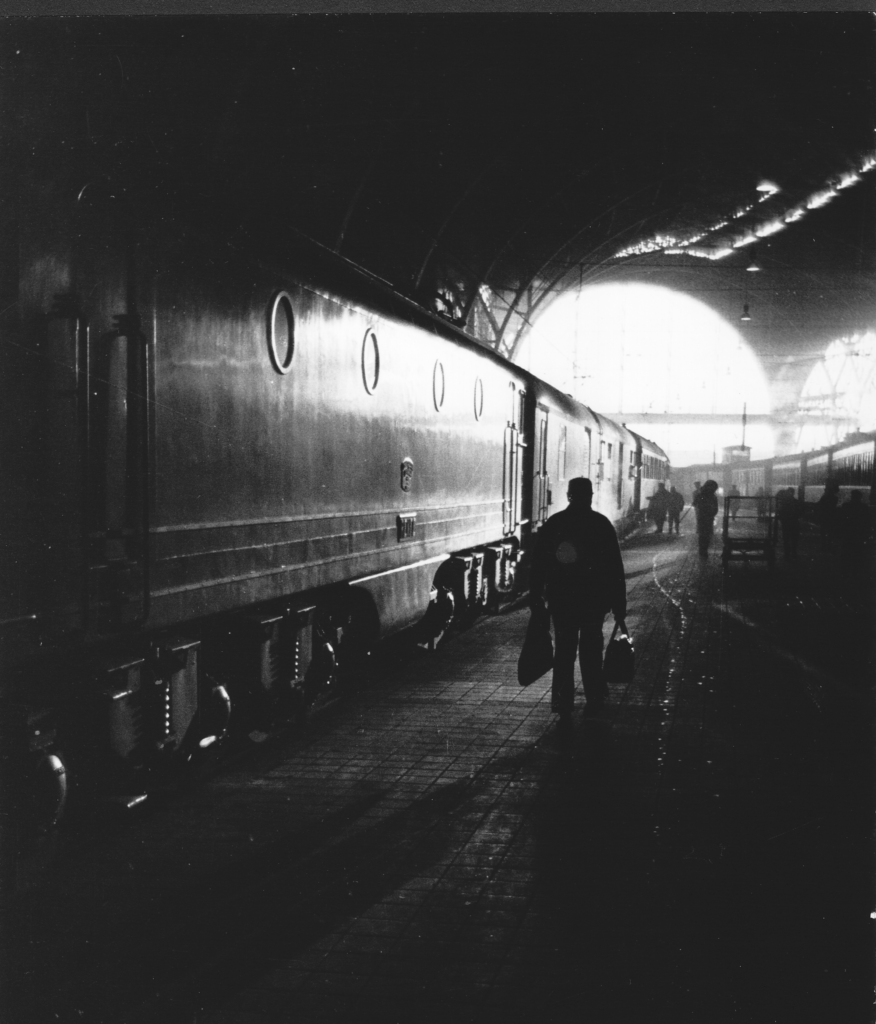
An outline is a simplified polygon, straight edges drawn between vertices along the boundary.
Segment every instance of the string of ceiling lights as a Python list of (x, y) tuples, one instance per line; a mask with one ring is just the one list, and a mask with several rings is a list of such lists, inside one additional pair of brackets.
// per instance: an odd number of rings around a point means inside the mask
[(860, 182), (864, 176), (876, 168), (876, 153), (871, 153), (858, 159), (853, 168), (831, 176), (824, 185), (800, 201), (790, 203), (782, 210), (774, 212), (769, 216), (757, 218), (755, 223), (746, 225), (734, 224), (748, 217), (759, 205), (768, 201), (782, 191), (773, 181), (763, 180), (755, 188), (760, 195), (757, 201), (737, 208), (732, 214), (686, 238), (662, 233), (627, 247), (615, 254), (615, 259), (660, 252), (669, 255), (687, 255), (713, 260), (720, 260), (747, 245), (784, 230), (788, 226), (803, 219), (809, 212), (827, 205), (842, 191)]

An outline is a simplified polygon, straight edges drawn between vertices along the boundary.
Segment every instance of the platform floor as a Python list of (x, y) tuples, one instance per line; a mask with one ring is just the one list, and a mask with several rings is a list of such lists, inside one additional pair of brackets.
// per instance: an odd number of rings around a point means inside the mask
[(736, 563), (722, 573), (717, 538), (709, 560), (698, 558), (688, 516), (681, 537), (639, 536), (625, 546), (631, 629), (636, 642), (637, 675), (630, 685), (614, 685), (604, 713), (585, 719), (580, 688), (572, 748), (561, 750), (549, 704), (549, 677), (521, 690), (514, 669), (528, 614), (523, 607), (481, 620), (434, 652), (393, 660), (374, 684), (321, 714), (304, 729), (253, 750), (198, 786), (171, 796), (124, 825), (60, 837), (58, 864), (19, 896), (8, 957), (22, 1021), (99, 1024), (307, 1024), (311, 1022), (618, 1022), (716, 1024), (819, 1021), (863, 1024), (872, 1020), (874, 876), (873, 813), (873, 599), (867, 584), (804, 534), (796, 561)]

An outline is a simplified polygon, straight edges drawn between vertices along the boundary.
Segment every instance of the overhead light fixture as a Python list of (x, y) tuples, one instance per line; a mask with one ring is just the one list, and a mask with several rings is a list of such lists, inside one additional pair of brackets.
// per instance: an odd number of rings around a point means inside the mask
[(753, 261), (745, 268), (749, 272), (758, 272), (762, 269), (755, 263), (757, 262)]
[(838, 194), (834, 189), (828, 188), (812, 195), (806, 202), (806, 208), (810, 210), (819, 208), (830, 202)]
[(754, 233), (759, 237), (765, 237), (778, 232), (784, 229), (785, 225), (781, 218), (777, 218), (771, 221), (763, 223), (757, 226)]
[[(754, 228), (745, 228), (739, 236), (724, 237), (716, 243), (736, 249), (782, 230), (784, 226), (799, 221), (810, 210), (816, 209), (831, 201), (843, 190), (853, 186), (861, 180), (861, 176), (876, 168), (876, 151), (859, 158), (854, 167), (832, 175), (821, 189), (795, 205), (776, 213), (770, 220), (761, 222)], [(754, 187), (758, 194), (757, 201), (737, 208), (732, 214), (709, 226), (698, 228), (696, 234), (683, 238), (657, 235), (649, 240), (632, 245), (615, 254), (614, 259), (671, 249), (674, 255), (680, 250), (691, 256), (699, 258), (720, 259), (729, 254), (729, 248), (716, 249), (715, 245), (693, 248), (694, 244), (723, 229), (732, 221), (743, 218), (758, 206), (783, 190), (777, 183), (769, 179), (761, 179)]]
[(749, 304), (745, 303), (743, 307), (743, 312), (740, 318), (741, 321), (750, 321), (751, 317), (749, 313)]
[(848, 187), (861, 180), (858, 174), (854, 172), (847, 172), (841, 176), (835, 187), (837, 189), (843, 189)]

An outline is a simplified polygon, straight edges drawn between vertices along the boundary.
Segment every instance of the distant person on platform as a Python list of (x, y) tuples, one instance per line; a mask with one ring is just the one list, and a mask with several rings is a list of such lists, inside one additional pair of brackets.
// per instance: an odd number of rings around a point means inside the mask
[(574, 667), (578, 655), (588, 714), (600, 711), (608, 693), (602, 674), (603, 624), (606, 613), (610, 610), (621, 623), (626, 615), (626, 592), (623, 562), (615, 529), (606, 517), (591, 508), (593, 492), (590, 479), (579, 477), (569, 481), (567, 495), (570, 506), (550, 517), (537, 534), (530, 583), (530, 602), (535, 609), (546, 599), (554, 625), (555, 645), (552, 692), (552, 710), (560, 715), (561, 728), (569, 728), (574, 706)]
[(796, 497), (793, 486), (776, 493), (776, 513), (782, 535), (784, 556), (788, 558), (796, 557), (800, 530), (800, 519), (802, 511), (800, 503)]
[(739, 511), (741, 494), (737, 485), (733, 484), (728, 492), (728, 496), (730, 499), (729, 507), (731, 518), (735, 520)]
[(662, 534), (669, 507), (669, 495), (666, 489), (665, 483), (660, 482), (650, 501), (648, 514), (655, 524), (656, 528), (656, 532)]
[(863, 500), (863, 491), (853, 490), (850, 494), (850, 501), (839, 508), (837, 521), (843, 559), (853, 563), (864, 555), (872, 534), (872, 512)]
[(699, 553), (702, 558), (707, 558), (714, 529), (714, 521), (718, 511), (717, 491), (719, 486), (716, 481), (709, 479), (702, 486), (693, 503), (696, 519)]
[(672, 534), (674, 524), (676, 536), (680, 533), (680, 519), (685, 503), (684, 496), (672, 484), (668, 497), (668, 534)]
[(818, 524), (822, 552), (828, 550), (830, 539), (834, 535), (836, 526), (837, 510), (839, 499), (839, 483), (827, 480), (824, 491), (816, 504), (816, 517)]

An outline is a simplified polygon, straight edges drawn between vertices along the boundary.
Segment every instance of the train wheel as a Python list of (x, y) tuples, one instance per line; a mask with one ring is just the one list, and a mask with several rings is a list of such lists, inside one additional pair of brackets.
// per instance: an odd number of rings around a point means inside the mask
[(454, 621), (456, 613), (456, 601), (452, 589), (445, 585), (437, 585), (437, 596), (430, 606), (425, 622), (425, 633), (427, 645), (431, 651), (435, 648), (450, 628)]
[(358, 599), (354, 594), (345, 594), (317, 609), (314, 621), (313, 647), (313, 660), (308, 675), (314, 678), (318, 693), (327, 696), (344, 688), (368, 681), (372, 675), (373, 652), (377, 635), (376, 617), (364, 598)]
[(232, 703), (226, 687), (205, 673), (205, 687), (199, 697), (199, 711), (189, 727), (175, 757), (178, 766), (187, 767), (197, 763), (205, 755), (206, 751), (214, 749), (226, 739), (232, 719)]
[(61, 818), (67, 801), (68, 783), (66, 766), (57, 752), (53, 753), (42, 752), (36, 760), (33, 771), (33, 784), (35, 800), (35, 812), (40, 829), (53, 828)]
[(305, 691), (308, 704), (333, 698), (339, 690), (338, 684), (337, 647), (337, 625), (332, 608), (320, 608), (315, 614), (313, 626), (313, 645), (311, 661), (305, 674)]
[(372, 622), (366, 606), (350, 600), (339, 614), (336, 633), (339, 683), (344, 687), (366, 683), (373, 677), (374, 648), (377, 637), (376, 623)]

